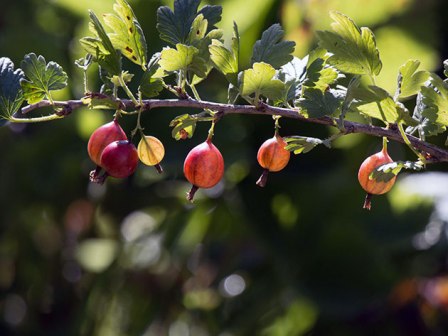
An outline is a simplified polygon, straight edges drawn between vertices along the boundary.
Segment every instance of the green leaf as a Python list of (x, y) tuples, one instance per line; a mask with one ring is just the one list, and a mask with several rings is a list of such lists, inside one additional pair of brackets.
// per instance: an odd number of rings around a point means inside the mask
[[(192, 64), (192, 68), (193, 74), (190, 79), (190, 83), (195, 85), (197, 84), (207, 77), (213, 66), (209, 49), (213, 41), (222, 41), (223, 31), (218, 29), (211, 30), (207, 35), (201, 37), (203, 33), (195, 34), (196, 38), (192, 38), (191, 45), (198, 49), (198, 53), (194, 56)], [(199, 14), (193, 24), (192, 32), (196, 24), (198, 27), (196, 33), (199, 31), (199, 27), (204, 32), (208, 28), (207, 20), (203, 19), (203, 15)], [(199, 70), (194, 71), (196, 67)]]
[(326, 31), (320, 31), (316, 32), (321, 47), (327, 49), (332, 55), (327, 61), (332, 65), (343, 72), (354, 74), (375, 76), (380, 73), (382, 66), (374, 35), (371, 30), (365, 27), (360, 28), (355, 24), (353, 20), (341, 13), (334, 11), (329, 13), (333, 20), (332, 27), (334, 32)]
[(27, 100), (29, 104), (33, 104), (42, 100), (46, 97), (51, 98), (50, 91), (62, 89), (66, 87), (67, 83), (67, 74), (65, 73), (60, 65), (52, 61), (47, 64), (45, 58), (42, 56), (37, 57), (35, 53), (26, 54), (21, 64), (21, 66), (27, 79), (22, 78), (20, 81), (23, 91), (25, 99)]
[(274, 79), (276, 72), (274, 68), (269, 64), (263, 62), (259, 63), (254, 63), (252, 68), (244, 71), (240, 73), (239, 80), (240, 94), (243, 96), (249, 96), (255, 93), (255, 98), (257, 98), (261, 95), (273, 100), (280, 99), (285, 89), (284, 83), (277, 79)]
[(440, 125), (444, 126), (448, 126), (448, 84), (444, 82), (441, 78), (434, 74), (432, 74), (430, 79), (431, 83), (431, 87), (425, 86), (421, 90), (423, 98), (422, 97), (423, 102), (426, 106), (422, 113), (423, 116), (428, 118), (431, 121)]
[(107, 14), (103, 15), (105, 23), (115, 32), (108, 34), (113, 45), (116, 49), (120, 50), (123, 55), (133, 62), (141, 66), (145, 71), (147, 59), (147, 44), (141, 27), (135, 16), (134, 12), (126, 0), (117, 0), (113, 7), (117, 15), (113, 14)]
[(11, 116), (18, 111), (22, 104), (24, 99), (23, 94), (21, 87), (20, 82), (24, 77), (24, 72), (20, 69), (14, 70), (14, 64), (10, 59), (5, 57), (1, 57), (0, 60), (0, 118), (8, 119)]
[(238, 83), (239, 59), (239, 36), (238, 27), (234, 21), (231, 49), (227, 49), (221, 41), (214, 39), (213, 38), (212, 43), (209, 47), (210, 57), (214, 65), (220, 72), (224, 74), (228, 81), (236, 87)]
[(112, 43), (98, 18), (93, 11), (89, 11), (90, 21), (89, 26), (90, 31), (94, 34), (94, 37), (85, 37), (80, 40), (80, 42), (83, 47), (94, 59), (100, 66), (112, 75), (118, 75), (121, 71), (121, 57), (119, 52), (113, 47)]
[(398, 90), (400, 99), (406, 98), (414, 95), (418, 93), (425, 82), (429, 79), (430, 73), (426, 71), (417, 71), (421, 61), (409, 59), (406, 63), (401, 66), (399, 70), (398, 83)]
[(263, 32), (261, 39), (256, 42), (253, 49), (253, 53), (251, 61), (251, 64), (262, 62), (272, 65), (276, 70), (293, 59), (292, 53), (293, 53), (295, 46), (295, 42), (291, 41), (282, 41), (284, 36), (284, 32), (280, 25), (281, 24), (274, 24)]
[(306, 88), (303, 93), (303, 97), (296, 101), (296, 106), (301, 107), (301, 113), (305, 116), (311, 118), (319, 118), (325, 116), (335, 115), (339, 112), (343, 102), (345, 92), (338, 90), (330, 89), (326, 91), (322, 91), (316, 88)]
[(312, 62), (308, 64), (306, 72), (306, 79), (303, 84), (305, 86), (311, 88), (316, 88), (322, 91), (327, 90), (330, 85), (336, 82), (339, 76), (339, 72), (334, 68), (327, 65), (325, 59), (321, 58), (317, 58)]
[(423, 163), (419, 161), (415, 162), (411, 161), (398, 161), (395, 162), (384, 164), (378, 167), (369, 175), (369, 179), (378, 181), (379, 182), (387, 182), (398, 175), (402, 169), (406, 169), (418, 171), (424, 168)]
[(292, 136), (290, 137), (284, 137), (283, 140), (288, 144), (285, 148), (285, 149), (294, 153), (295, 154), (307, 153), (313, 149), (318, 145), (326, 143), (323, 140), (316, 138), (300, 136)]
[(205, 60), (197, 56), (199, 51), (196, 47), (180, 44), (176, 44), (176, 50), (168, 47), (163, 49), (161, 53), (161, 57), (159, 63), (160, 67), (164, 70), (170, 72), (181, 70), (185, 71), (190, 70), (194, 73), (201, 77), (205, 77), (207, 69)]
[(139, 91), (143, 95), (149, 98), (157, 96), (164, 88), (163, 84), (164, 84), (162, 79), (155, 76), (159, 68), (160, 67), (158, 63), (160, 59), (160, 54), (155, 54), (149, 63), (147, 69), (142, 77), (141, 82), (139, 87)]
[(188, 44), (192, 25), (198, 14), (202, 14), (204, 18), (208, 23), (208, 29), (212, 30), (215, 24), (221, 20), (222, 6), (211, 6), (207, 5), (197, 12), (200, 0), (174, 0), (174, 12), (167, 6), (158, 7), (157, 16), (157, 28), (160, 34), (161, 39), (173, 45), (182, 44)]
[(170, 122), (170, 127), (174, 127), (172, 131), (172, 137), (176, 139), (177, 140), (183, 139), (190, 138), (193, 136), (196, 126), (196, 124), (197, 120), (190, 115), (188, 114), (184, 114), (179, 116), (178, 116)]
[(301, 91), (303, 83), (306, 77), (306, 66), (308, 61), (308, 57), (301, 59), (294, 57), (293, 60), (284, 65), (280, 68), (278, 78), (285, 83), (285, 94), (283, 100), (286, 102), (292, 101), (301, 95)]
[(399, 123), (401, 122), (408, 125), (415, 125), (419, 123), (409, 115), (409, 111), (400, 102), (395, 102), (388, 92), (381, 88), (376, 86), (370, 86), (367, 88), (354, 88), (353, 93), (355, 101), (351, 104), (351, 110), (358, 112), (364, 115), (384, 121), (386, 123)]

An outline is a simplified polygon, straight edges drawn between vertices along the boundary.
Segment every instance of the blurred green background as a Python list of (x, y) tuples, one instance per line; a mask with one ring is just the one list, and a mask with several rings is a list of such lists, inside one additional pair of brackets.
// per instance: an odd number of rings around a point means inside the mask
[[(145, 132), (158, 137), (165, 143), (164, 175), (158, 175), (153, 168), (140, 166), (136, 174), (127, 180), (110, 180), (103, 186), (88, 183), (88, 173), (94, 168), (85, 150), (90, 132), (112, 118), (112, 112), (79, 110), (66, 119), (45, 124), (5, 126), (0, 131), (0, 335), (114, 335), (225, 336), (250, 335), (448, 335), (448, 282), (447, 261), (448, 177), (444, 164), (429, 166), (427, 172), (401, 176), (390, 194), (374, 198), (372, 212), (362, 210), (364, 194), (357, 181), (357, 169), (365, 157), (380, 149), (382, 140), (355, 134), (341, 138), (331, 150), (323, 147), (304, 155), (294, 156), (285, 171), (271, 175), (264, 191), (254, 184), (262, 170), (255, 161), (259, 145), (274, 133), (271, 117), (228, 116), (218, 123), (214, 142), (223, 154), (226, 164), (225, 178), (216, 188), (198, 191), (194, 205), (184, 200), (188, 185), (182, 174), (183, 160), (189, 150), (205, 138), (209, 125), (200, 124), (192, 140), (177, 142), (171, 138), (170, 120), (183, 113), (198, 113), (194, 110), (160, 109), (144, 114)], [(448, 55), (448, 6), (445, 1), (427, 0), (307, 0), (209, 1), (223, 6), (223, 20), (220, 24), (229, 38), (233, 19), (240, 27), (243, 66), (249, 62), (253, 44), (271, 23), (281, 22), (289, 39), (297, 43), (295, 55), (302, 58), (316, 45), (314, 30), (330, 28), (329, 10), (337, 9), (353, 18), (360, 26), (371, 26), (376, 36), (384, 67), (377, 83), (394, 92), (398, 67), (411, 57), (421, 60), (423, 69), (440, 72), (440, 65)], [(73, 62), (84, 55), (77, 40), (87, 34), (89, 7), (99, 15), (112, 11), (112, 0), (17, 0), (2, 3), (0, 14), (0, 56), (9, 56), (18, 67), (25, 53), (34, 52), (61, 64), (72, 79), (68, 89), (58, 93), (57, 100), (82, 97), (82, 74)], [(163, 47), (156, 30), (156, 9), (162, 4), (172, 6), (172, 1), (130, 0), (146, 35), (151, 55)], [(209, 79), (197, 87), (203, 99), (225, 102), (227, 85), (220, 73), (212, 72)], [(282, 135), (329, 136), (329, 128), (281, 119)], [(412, 153), (401, 144), (389, 143), (390, 153), (395, 160), (412, 159)], [(128, 133), (136, 122), (129, 116), (122, 125)], [(92, 71), (91, 86), (99, 89)], [(137, 70), (131, 63), (124, 63), (131, 72)], [(433, 141), (443, 146), (444, 137)]]

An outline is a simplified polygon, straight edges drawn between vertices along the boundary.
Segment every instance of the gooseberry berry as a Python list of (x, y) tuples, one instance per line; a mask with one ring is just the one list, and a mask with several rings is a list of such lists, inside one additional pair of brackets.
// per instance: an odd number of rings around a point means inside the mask
[(133, 144), (127, 140), (119, 140), (111, 143), (105, 148), (101, 156), (101, 166), (106, 172), (110, 176), (118, 178), (124, 178), (129, 176), (134, 173), (137, 167), (139, 160), (137, 150)]
[(385, 143), (384, 141), (382, 150), (366, 158), (361, 165), (358, 172), (358, 178), (359, 182), (362, 187), (367, 193), (363, 207), (364, 208), (370, 210), (371, 208), (371, 199), (372, 195), (378, 195), (386, 193), (391, 189), (395, 182), (396, 176), (392, 177), (390, 180), (386, 181), (377, 180), (370, 177), (371, 173), (377, 168), (382, 165), (393, 162), (387, 151), (386, 141)]
[(151, 166), (155, 166), (155, 167), (159, 173), (164, 172), (160, 164), (165, 154), (165, 150), (163, 145), (161, 141), (155, 137), (151, 136), (143, 136), (140, 141), (137, 147), (138, 154), (140, 161), (146, 165)]
[(111, 142), (119, 140), (127, 140), (127, 136), (121, 127), (116, 119), (97, 128), (91, 135), (88, 142), (88, 153), (91, 159), (96, 165), (101, 166), (100, 161), (101, 155), (106, 146), (110, 144)]
[(271, 172), (276, 172), (281, 170), (288, 164), (290, 157), (290, 152), (285, 149), (286, 143), (280, 135), (276, 134), (273, 137), (265, 141), (260, 147), (257, 154), (257, 159), (259, 163), (264, 169), (262, 174), (256, 183), (258, 186), (263, 187), (266, 185), (268, 173)]
[(192, 188), (187, 194), (187, 199), (192, 202), (195, 192), (200, 188), (210, 188), (216, 185), (221, 179), (224, 173), (224, 161), (220, 152), (210, 139), (209, 139), (193, 148), (188, 154), (184, 162), (184, 174), (187, 180), (192, 184)]

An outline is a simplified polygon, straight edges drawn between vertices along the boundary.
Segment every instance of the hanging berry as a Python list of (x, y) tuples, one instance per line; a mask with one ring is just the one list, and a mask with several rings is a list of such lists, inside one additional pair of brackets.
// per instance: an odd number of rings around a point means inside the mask
[(212, 143), (210, 137), (206, 141), (193, 148), (188, 154), (184, 162), (184, 174), (187, 180), (192, 184), (192, 188), (187, 194), (187, 199), (192, 202), (195, 192), (200, 188), (210, 188), (216, 185), (221, 179), (224, 173), (224, 161), (220, 152), (214, 144)]
[(363, 207), (365, 209), (371, 210), (371, 199), (372, 195), (378, 195), (386, 193), (391, 189), (395, 182), (396, 176), (387, 181), (379, 181), (370, 177), (371, 173), (377, 168), (382, 165), (393, 162), (387, 151), (387, 140), (385, 137), (383, 140), (383, 146), (382, 150), (366, 158), (361, 165), (358, 172), (358, 178), (359, 182), (362, 187), (367, 193)]

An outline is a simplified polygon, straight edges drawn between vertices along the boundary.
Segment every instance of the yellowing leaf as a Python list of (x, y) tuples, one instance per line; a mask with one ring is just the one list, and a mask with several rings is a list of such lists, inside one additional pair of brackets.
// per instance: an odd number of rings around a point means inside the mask
[(113, 7), (116, 14), (104, 14), (104, 22), (115, 32), (108, 35), (109, 36), (115, 48), (120, 50), (124, 56), (133, 62), (139, 65), (144, 69), (146, 69), (147, 55), (147, 47), (145, 38), (141, 27), (134, 14), (133, 10), (125, 0), (117, 0)]

